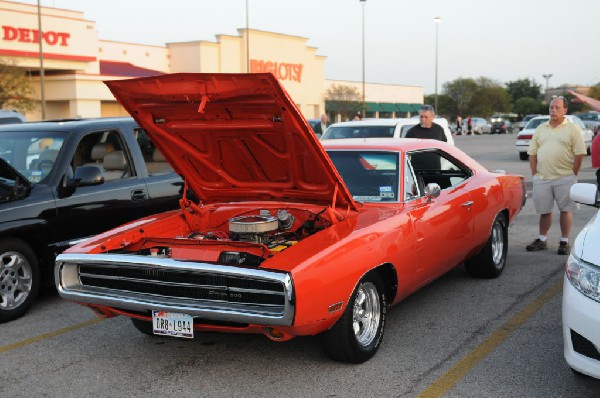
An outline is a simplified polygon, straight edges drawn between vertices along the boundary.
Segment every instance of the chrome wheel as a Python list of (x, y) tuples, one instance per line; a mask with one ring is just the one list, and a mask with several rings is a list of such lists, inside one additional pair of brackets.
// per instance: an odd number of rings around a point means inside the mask
[(32, 287), (32, 268), (28, 260), (20, 253), (12, 251), (8, 251), (0, 254), (0, 309), (5, 310), (10, 310), (18, 307), (23, 304), (29, 295)]
[(492, 260), (495, 266), (497, 267), (502, 265), (504, 257), (504, 229), (502, 225), (499, 221), (496, 221), (493, 226), (492, 235), (491, 245), (492, 249)]
[(367, 346), (371, 344), (377, 335), (378, 330), (381, 319), (381, 313), (379, 295), (376, 286), (370, 282), (364, 282), (359, 288), (357, 292), (353, 307), (352, 325), (354, 333), (358, 343), (362, 346)]

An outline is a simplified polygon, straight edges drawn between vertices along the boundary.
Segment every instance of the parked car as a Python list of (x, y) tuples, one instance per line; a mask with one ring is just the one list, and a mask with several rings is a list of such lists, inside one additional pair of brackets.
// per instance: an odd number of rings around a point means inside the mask
[(489, 171), (456, 147), (437, 140), (360, 138), (317, 141), (281, 84), (272, 74), (175, 74), (106, 82), (115, 97), (136, 119), (197, 196), (197, 201), (186, 200), (182, 209), (140, 219), (75, 246), (58, 256), (55, 269), (60, 296), (92, 308), (100, 317), (127, 316), (141, 333), (190, 338), (202, 331), (260, 333), (275, 341), (286, 341), (296, 336), (321, 335), (325, 352), (335, 360), (358, 363), (373, 357), (382, 342), (388, 308), (464, 261), (469, 274), (485, 278), (499, 277), (505, 267), (508, 244), (508, 227), (526, 201), (524, 177)]
[(16, 111), (12, 110), (0, 110), (0, 125), (8, 124), (23, 123), (27, 121), (25, 117), (20, 113)]
[(149, 214), (177, 208), (183, 182), (166, 161), (162, 161), (143, 130), (139, 128), (132, 118), (107, 118), (103, 119), (84, 119), (56, 122), (25, 123), (0, 126), (0, 322), (5, 322), (23, 315), (31, 306), (41, 285), (54, 285), (53, 272), (55, 256), (75, 241), (86, 238)]
[(600, 128), (600, 113), (592, 111), (586, 113), (582, 113), (576, 114), (588, 128), (593, 132), (594, 136), (597, 134)]
[(321, 122), (319, 118), (308, 118), (307, 121), (315, 134), (316, 134), (319, 139), (321, 135), (316, 133), (315, 127)]
[(512, 125), (510, 121), (506, 119), (498, 119), (500, 120), (492, 121), (492, 122), (490, 130), (490, 134), (504, 134), (511, 133), (512, 135)]
[[(472, 117), (472, 133), (475, 134), (480, 135), (484, 133), (484, 126), (488, 124), (486, 119), (478, 117)], [(468, 117), (467, 119), (463, 119), (462, 124), (462, 133), (467, 135), (468, 131)]]
[[(598, 244), (600, 240), (600, 217), (596, 214), (581, 231), (576, 238), (566, 264), (566, 271), (564, 276), (562, 306), (562, 323), (565, 360), (573, 371), (600, 379), (600, 248)], [(572, 186), (570, 193), (570, 198), (576, 202), (600, 208), (600, 198), (596, 184), (577, 183)]]
[(530, 114), (525, 116), (524, 116), (522, 120), (517, 123), (517, 128), (518, 126), (519, 131), (523, 130), (529, 121), (533, 118), (539, 116), (543, 116), (539, 114)]
[[(394, 119), (365, 119), (358, 121), (341, 122), (332, 124), (321, 138), (321, 140), (326, 140), (348, 138), (404, 138), (407, 131), (418, 123), (418, 119), (412, 118), (398, 118)], [(440, 118), (435, 118), (434, 122), (440, 124), (444, 130), (448, 142), (454, 145), (454, 140), (446, 119)]]
[[(522, 160), (528, 160), (529, 157), (527, 153), (529, 149), (530, 142), (537, 127), (543, 123), (549, 121), (549, 116), (539, 116), (530, 120), (524, 129), (517, 134), (516, 141), (516, 147), (519, 154), (519, 158)], [(579, 126), (583, 134), (585, 144), (588, 156), (591, 152), (591, 146), (593, 138), (593, 134), (576, 115), (564, 115), (567, 119)]]

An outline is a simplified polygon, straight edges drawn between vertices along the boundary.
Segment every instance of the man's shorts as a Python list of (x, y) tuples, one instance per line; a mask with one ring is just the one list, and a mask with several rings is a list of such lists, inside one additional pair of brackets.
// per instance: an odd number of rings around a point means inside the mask
[(537, 176), (533, 176), (533, 200), (535, 209), (538, 214), (547, 214), (552, 212), (554, 205), (555, 200), (558, 207), (561, 212), (572, 212), (575, 208), (575, 203), (571, 200), (569, 195), (571, 186), (577, 182), (577, 177), (573, 175), (550, 180), (541, 179)]

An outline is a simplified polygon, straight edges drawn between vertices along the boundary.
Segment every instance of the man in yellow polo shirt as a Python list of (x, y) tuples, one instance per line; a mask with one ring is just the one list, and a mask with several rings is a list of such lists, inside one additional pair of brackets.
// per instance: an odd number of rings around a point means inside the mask
[(572, 221), (572, 212), (574, 208), (574, 202), (570, 200), (569, 193), (571, 187), (576, 181), (586, 150), (581, 129), (566, 118), (567, 108), (567, 100), (563, 97), (552, 98), (549, 108), (550, 120), (538, 126), (534, 134), (528, 151), (531, 171), (533, 176), (533, 199), (536, 212), (540, 214), (539, 225), (539, 237), (525, 248), (529, 251), (537, 251), (547, 249), (546, 237), (552, 223), (552, 213), (555, 201), (560, 211), (560, 220), (561, 238), (558, 249), (558, 254), (565, 255), (570, 253), (569, 237)]

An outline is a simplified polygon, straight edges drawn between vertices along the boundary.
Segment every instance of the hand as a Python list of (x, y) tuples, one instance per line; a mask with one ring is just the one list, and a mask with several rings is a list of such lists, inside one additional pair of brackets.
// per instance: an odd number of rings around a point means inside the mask
[(587, 103), (586, 99), (589, 98), (581, 94), (574, 92), (576, 91), (569, 90), (569, 94), (570, 94), (574, 97), (572, 101), (574, 102), (586, 104)]

